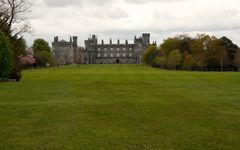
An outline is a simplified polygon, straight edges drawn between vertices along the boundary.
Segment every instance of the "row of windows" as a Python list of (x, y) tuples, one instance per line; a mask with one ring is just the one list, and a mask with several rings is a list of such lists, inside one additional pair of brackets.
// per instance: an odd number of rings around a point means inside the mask
[[(114, 56), (119, 57), (132, 57), (132, 54), (131, 53), (127, 55), (126, 53), (125, 55), (125, 53), (121, 55), (119, 53), (115, 54), (117, 55), (111, 54), (110, 53), (110, 57), (116, 57)], [(100, 55), (102, 54), (98, 54), (98, 57), (103, 57), (101, 56), (106, 57), (108, 57), (109, 55), (105, 53), (105, 54)]]
[[(116, 48), (117, 51), (123, 50), (124, 51), (132, 51), (132, 48)], [(98, 48), (98, 51), (104, 50), (105, 51), (109, 50), (109, 48)], [(114, 51), (114, 48), (110, 48), (110, 51)]]

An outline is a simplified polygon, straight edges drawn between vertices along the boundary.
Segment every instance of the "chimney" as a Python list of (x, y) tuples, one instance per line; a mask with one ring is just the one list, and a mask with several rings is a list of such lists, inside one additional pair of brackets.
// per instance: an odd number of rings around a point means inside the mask
[(102, 40), (102, 45), (104, 45), (104, 40)]
[(128, 40), (126, 40), (125, 42), (126, 46), (128, 44)]
[(110, 39), (110, 44), (112, 44), (112, 39)]
[(118, 38), (117, 44), (120, 44), (120, 40)]

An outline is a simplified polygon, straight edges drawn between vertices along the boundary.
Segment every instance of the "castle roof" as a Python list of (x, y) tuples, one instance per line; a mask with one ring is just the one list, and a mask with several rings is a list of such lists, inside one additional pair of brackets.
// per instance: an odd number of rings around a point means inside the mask
[(68, 41), (62, 40), (59, 42), (66, 42)]

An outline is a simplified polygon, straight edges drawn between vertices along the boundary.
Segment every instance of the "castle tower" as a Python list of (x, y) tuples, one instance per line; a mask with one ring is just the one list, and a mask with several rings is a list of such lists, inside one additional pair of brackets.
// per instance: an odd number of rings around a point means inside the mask
[(55, 37), (54, 38), (54, 42), (58, 42), (58, 36), (57, 36)]
[(76, 36), (74, 36), (70, 39), (72, 39), (73, 45), (73, 56), (74, 54), (73, 61), (75, 63), (77, 63), (78, 53), (77, 54), (78, 45), (77, 41), (78, 37)]
[(78, 46), (77, 39), (79, 38), (76, 36), (74, 36), (72, 37), (73, 41), (73, 46), (76, 47)]
[(110, 39), (110, 43), (112, 46), (112, 39)]
[(148, 45), (150, 44), (150, 34), (148, 33), (143, 33), (142, 36), (143, 40), (143, 44)]

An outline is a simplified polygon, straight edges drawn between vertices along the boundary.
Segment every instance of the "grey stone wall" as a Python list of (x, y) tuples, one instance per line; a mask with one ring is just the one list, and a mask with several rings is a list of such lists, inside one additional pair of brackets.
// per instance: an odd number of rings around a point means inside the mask
[(53, 56), (55, 61), (58, 65), (71, 64), (73, 63), (74, 58), (73, 49), (73, 45), (69, 42), (63, 41), (59, 41), (61, 42), (53, 42), (52, 44)]
[(130, 63), (128, 64), (135, 63), (141, 63), (141, 57), (145, 49), (149, 46), (150, 42), (150, 34), (146, 33), (142, 34), (143, 35), (137, 38), (136, 36), (135, 36), (133, 44), (129, 44), (128, 41), (125, 41), (125, 44), (120, 44), (120, 40), (117, 41), (117, 44), (113, 44), (111, 38), (110, 40), (110, 44), (104, 44), (104, 41), (102, 40), (101, 44), (98, 44), (98, 40), (96, 37), (98, 36), (92, 35), (94, 36), (87, 38), (89, 39), (85, 41), (85, 53), (86, 51), (85, 59), (87, 60), (88, 64), (95, 64), (118, 63)]

